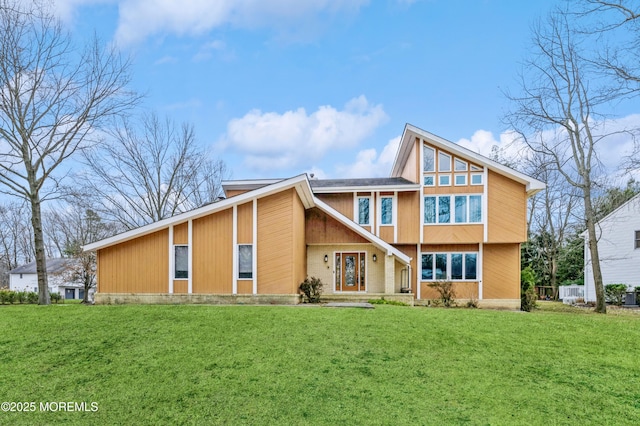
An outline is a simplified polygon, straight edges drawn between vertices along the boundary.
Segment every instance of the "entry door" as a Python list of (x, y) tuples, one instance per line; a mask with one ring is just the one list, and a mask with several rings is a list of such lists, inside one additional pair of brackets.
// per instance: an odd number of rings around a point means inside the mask
[(365, 267), (366, 257), (365, 253), (341, 253), (336, 255), (336, 290), (349, 292), (364, 291), (366, 290), (365, 281)]

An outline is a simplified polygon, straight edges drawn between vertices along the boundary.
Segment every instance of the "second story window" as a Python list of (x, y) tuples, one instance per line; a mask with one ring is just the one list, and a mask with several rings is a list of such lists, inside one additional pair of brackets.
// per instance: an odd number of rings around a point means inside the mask
[(391, 225), (393, 222), (393, 197), (381, 197), (381, 225)]
[(370, 225), (370, 197), (358, 197), (358, 225)]
[(435, 149), (428, 147), (425, 144), (423, 147), (423, 172), (435, 172)]

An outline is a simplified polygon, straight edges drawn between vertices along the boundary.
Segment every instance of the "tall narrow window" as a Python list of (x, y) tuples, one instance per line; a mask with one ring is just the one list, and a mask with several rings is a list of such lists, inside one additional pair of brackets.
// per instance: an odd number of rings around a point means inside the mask
[(424, 223), (429, 224), (436, 223), (436, 197), (424, 197)]
[(393, 223), (393, 198), (389, 197), (382, 197), (381, 200), (381, 225), (389, 225)]
[(450, 172), (451, 170), (451, 156), (442, 152), (439, 152), (438, 159), (438, 171), (441, 172)]
[(253, 278), (253, 252), (252, 245), (238, 245), (238, 279), (249, 279)]
[(423, 172), (435, 172), (435, 150), (423, 144)]
[(469, 196), (469, 223), (477, 223), (482, 222), (482, 196)]
[(422, 280), (433, 280), (433, 254), (423, 254), (422, 257)]
[(436, 254), (435, 259), (435, 268), (436, 266), (435, 274), (435, 278), (438, 280), (447, 279), (447, 260), (448, 254)]
[(467, 196), (455, 196), (455, 223), (467, 223)]
[(477, 277), (477, 254), (473, 253), (466, 253), (465, 256), (465, 280), (475, 280)]
[(358, 199), (358, 224), (363, 225), (370, 225), (370, 197), (362, 197)]
[(640, 231), (635, 231), (635, 249), (639, 249), (640, 247)]
[(188, 265), (188, 246), (183, 245), (179, 246), (174, 246), (174, 279), (184, 279), (188, 278), (189, 274)]
[(463, 254), (451, 254), (451, 280), (463, 280)]
[(448, 196), (439, 196), (438, 199), (438, 223), (450, 223), (450, 202), (451, 198)]

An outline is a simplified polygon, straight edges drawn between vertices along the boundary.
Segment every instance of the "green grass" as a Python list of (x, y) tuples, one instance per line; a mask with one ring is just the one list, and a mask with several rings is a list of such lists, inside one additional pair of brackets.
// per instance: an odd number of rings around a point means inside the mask
[(504, 424), (640, 424), (640, 315), (604, 315), (548, 311), (559, 307), (555, 303), (533, 313), (504, 311), (376, 306), (375, 310), (305, 307), (197, 306), (90, 306), (65, 304), (57, 306), (0, 306), (0, 401), (28, 402), (67, 401), (98, 403), (98, 412), (0, 412), (0, 424)]

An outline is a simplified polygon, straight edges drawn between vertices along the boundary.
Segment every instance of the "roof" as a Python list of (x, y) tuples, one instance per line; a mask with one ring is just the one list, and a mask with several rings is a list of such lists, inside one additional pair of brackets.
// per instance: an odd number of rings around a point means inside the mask
[(310, 184), (314, 193), (331, 192), (338, 192), (345, 191), (350, 192), (359, 190), (366, 191), (370, 191), (374, 190), (379, 191), (414, 191), (420, 189), (420, 185), (401, 177), (389, 177), (387, 178), (369, 178), (347, 179), (311, 179)]
[[(616, 218), (620, 212), (628, 207), (633, 203), (638, 202), (640, 207), (640, 194), (637, 194), (622, 204), (605, 216), (595, 223), (597, 225), (601, 225), (611, 220)], [(585, 238), (588, 236), (588, 230), (585, 230), (579, 235)]]
[[(47, 274), (48, 273), (54, 274), (63, 272), (70, 267), (74, 260), (69, 258), (48, 258), (46, 261)], [(8, 272), (11, 274), (37, 274), (36, 265), (36, 260), (27, 264), (18, 267)]]
[(394, 162), (392, 167), (391, 176), (399, 176), (411, 152), (415, 138), (417, 137), (427, 142), (433, 146), (444, 149), (454, 154), (460, 158), (483, 166), (497, 173), (510, 178), (526, 186), (527, 195), (531, 196), (546, 188), (546, 184), (540, 181), (490, 159), (484, 156), (459, 145), (410, 124), (406, 124)]
[(305, 173), (293, 178), (275, 181), (275, 182), (227, 199), (147, 225), (106, 239), (89, 244), (83, 247), (84, 251), (91, 251), (101, 249), (152, 233), (172, 225), (178, 224), (188, 220), (199, 218), (251, 200), (270, 195), (291, 188), (295, 188), (305, 208), (316, 207), (340, 222), (364, 238), (389, 255), (393, 255), (403, 263), (409, 264), (411, 258), (383, 240), (377, 237), (317, 198), (313, 196), (310, 183)]

